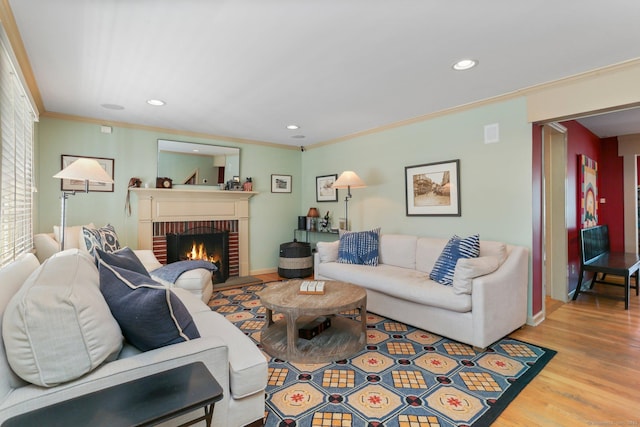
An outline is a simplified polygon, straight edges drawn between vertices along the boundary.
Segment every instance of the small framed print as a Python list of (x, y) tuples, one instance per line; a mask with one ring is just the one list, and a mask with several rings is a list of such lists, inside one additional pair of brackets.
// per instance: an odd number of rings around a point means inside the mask
[(406, 191), (406, 216), (461, 216), (460, 193), (459, 159), (453, 160), (405, 167)]
[(283, 175), (271, 174), (271, 193), (292, 193), (292, 175)]
[(333, 183), (337, 180), (338, 175), (336, 174), (321, 176), (316, 177), (316, 198), (317, 202), (321, 202), (338, 201), (338, 190), (332, 187)]
[[(112, 179), (114, 178), (114, 159), (110, 158), (106, 158), (83, 156), (61, 155), (61, 170), (80, 158), (87, 158), (96, 160)], [(80, 180), (61, 179), (61, 191), (84, 191), (85, 189), (84, 181)], [(114, 183), (105, 183), (91, 182), (90, 180), (88, 190), (91, 192), (114, 192)]]

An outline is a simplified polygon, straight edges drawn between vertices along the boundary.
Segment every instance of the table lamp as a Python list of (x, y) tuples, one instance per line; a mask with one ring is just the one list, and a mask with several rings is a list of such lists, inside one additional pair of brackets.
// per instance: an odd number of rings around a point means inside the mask
[(320, 216), (319, 212), (316, 207), (311, 207), (308, 212), (307, 214), (307, 218), (309, 218), (309, 223), (310, 221), (309, 227), (309, 231), (317, 231), (316, 223), (316, 219)]

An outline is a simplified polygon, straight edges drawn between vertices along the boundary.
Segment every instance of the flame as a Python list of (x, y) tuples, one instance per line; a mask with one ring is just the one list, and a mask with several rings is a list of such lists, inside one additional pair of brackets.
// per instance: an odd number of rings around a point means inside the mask
[(198, 243), (194, 242), (190, 251), (186, 253), (186, 260), (204, 260), (212, 262), (218, 262), (218, 257), (214, 255), (208, 255), (205, 247), (204, 243), (196, 244)]

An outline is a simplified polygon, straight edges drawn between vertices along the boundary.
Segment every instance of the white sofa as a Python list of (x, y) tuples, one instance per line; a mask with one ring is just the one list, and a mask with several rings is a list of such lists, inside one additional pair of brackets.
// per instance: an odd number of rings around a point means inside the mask
[[(213, 292), (213, 288), (212, 273), (205, 269), (194, 269), (185, 272), (172, 284), (164, 283), (166, 284), (187, 290), (207, 304)], [(34, 244), (36, 251), (36, 256), (41, 263), (56, 253), (60, 251), (60, 235), (59, 227), (55, 226), (53, 233), (39, 233), (34, 236)], [(65, 236), (65, 249), (77, 248), (86, 252), (86, 248), (82, 234), (82, 226), (68, 226)], [(151, 250), (136, 250), (136, 253), (144, 264), (148, 271), (152, 272), (162, 266)], [(88, 224), (87, 227), (96, 228), (93, 224)]]
[(338, 263), (339, 242), (319, 242), (314, 257), (314, 272), (316, 280), (338, 280), (352, 283), (367, 288), (367, 310), (479, 348), (485, 348), (506, 335), (525, 324), (527, 316), (528, 273), (528, 250), (524, 247), (508, 245), (500, 242), (480, 241), (480, 256), (473, 261), (460, 260), (456, 266), (453, 286), (446, 286), (429, 279), (429, 274), (449, 239), (442, 239), (404, 235), (382, 234), (379, 241), (379, 265), (373, 266)]
[[(58, 253), (40, 265), (34, 254), (26, 254), (0, 270), (0, 325), (3, 331), (3, 342), (0, 346), (0, 424), (12, 416), (121, 383), (192, 362), (202, 361), (223, 388), (224, 397), (214, 406), (213, 425), (239, 427), (254, 423), (261, 425), (264, 414), (264, 404), (268, 365), (265, 357), (253, 342), (231, 323), (188, 292), (180, 288), (170, 290), (185, 306), (198, 330), (200, 337), (142, 352), (119, 337), (119, 350), (115, 359), (109, 358), (75, 379), (49, 386), (38, 385), (24, 380), (25, 375), (15, 364), (24, 363), (22, 358), (15, 359), (16, 349), (14, 336), (18, 336), (27, 314), (16, 316), (16, 301), (21, 301), (26, 292), (19, 292), (23, 286), (26, 291), (36, 281), (44, 281), (40, 290), (50, 289), (71, 280), (78, 291), (70, 292), (70, 296), (58, 295), (44, 301), (47, 310), (55, 310), (48, 301), (64, 298), (80, 307), (81, 294), (92, 291), (95, 298), (83, 298), (84, 310), (77, 310), (78, 318), (94, 316), (96, 312), (104, 312), (105, 300), (100, 297), (98, 270), (93, 259), (77, 250), (72, 249)], [(53, 370), (76, 369), (76, 364), (63, 363), (64, 355), (44, 360), (41, 353), (36, 360)], [(108, 339), (104, 337), (104, 342), (82, 329), (91, 347), (86, 354), (95, 354), (97, 348), (108, 344)], [(55, 329), (57, 333), (64, 329), (66, 335), (72, 335), (77, 322), (71, 321), (69, 327)], [(87, 328), (93, 328), (97, 324), (113, 324), (115, 320), (103, 319), (99, 322), (94, 322)], [(172, 420), (166, 425), (175, 425), (186, 420), (182, 417)], [(84, 347), (80, 346), (78, 360), (84, 360)], [(31, 347), (42, 349), (42, 343), (34, 343)], [(55, 353), (68, 351), (68, 345), (62, 350), (56, 348)], [(28, 343), (34, 340), (32, 335), (26, 335), (31, 339), (22, 341)], [(40, 372), (40, 378), (50, 378)], [(68, 266), (79, 266), (75, 271)], [(76, 358), (73, 352), (68, 358)], [(195, 415), (202, 415), (201, 409)]]

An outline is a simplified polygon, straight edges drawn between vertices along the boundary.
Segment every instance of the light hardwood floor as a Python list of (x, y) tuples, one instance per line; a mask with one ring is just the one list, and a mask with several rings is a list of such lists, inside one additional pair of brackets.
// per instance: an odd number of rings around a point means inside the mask
[[(564, 303), (550, 299), (546, 300), (546, 320), (536, 327), (525, 326), (510, 335), (514, 338), (553, 349), (558, 352), (540, 374), (536, 376), (497, 419), (493, 426), (640, 426), (640, 299), (632, 289), (629, 310), (624, 310), (624, 301), (592, 295), (581, 294), (575, 302)], [(622, 296), (622, 288), (597, 284), (595, 290), (609, 296)], [(280, 279), (276, 273), (257, 276), (266, 282)]]

